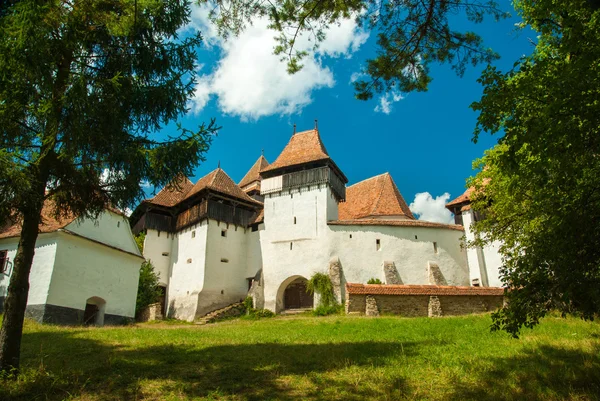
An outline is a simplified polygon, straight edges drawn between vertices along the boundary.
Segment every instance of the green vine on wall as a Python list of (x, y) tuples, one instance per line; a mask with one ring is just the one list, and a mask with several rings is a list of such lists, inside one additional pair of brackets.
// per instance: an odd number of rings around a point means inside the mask
[(315, 273), (310, 279), (307, 283), (307, 291), (314, 295), (315, 292), (319, 294), (320, 298), (320, 306), (332, 306), (336, 304), (335, 297), (333, 291), (333, 286), (329, 276), (325, 274), (321, 273)]

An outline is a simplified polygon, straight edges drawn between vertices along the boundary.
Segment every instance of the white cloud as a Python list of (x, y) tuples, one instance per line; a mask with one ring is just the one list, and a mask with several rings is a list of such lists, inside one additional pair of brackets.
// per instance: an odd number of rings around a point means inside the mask
[(387, 115), (391, 113), (392, 109), (392, 104), (401, 100), (405, 98), (402, 94), (395, 92), (391, 92), (385, 94), (381, 96), (379, 100), (379, 104), (375, 107), (374, 112), (381, 112)]
[[(214, 97), (221, 112), (240, 117), (245, 120), (276, 114), (285, 115), (294, 114), (312, 102), (312, 91), (321, 88), (332, 88), (335, 84), (334, 73), (321, 62), (326, 57), (349, 57), (368, 39), (368, 33), (361, 31), (353, 20), (343, 20), (340, 24), (331, 26), (326, 32), (326, 38), (316, 52), (312, 52), (302, 60), (303, 68), (294, 75), (287, 74), (287, 63), (281, 61), (281, 57), (273, 54), (275, 32), (267, 28), (268, 22), (265, 18), (256, 20), (237, 37), (231, 37), (226, 41), (219, 39), (215, 29), (208, 19), (209, 8), (204, 5), (194, 7), (193, 20), (188, 29), (200, 29), (208, 44), (219, 46), (222, 51), (222, 56), (212, 72), (199, 76), (198, 81), (190, 107), (193, 113), (199, 113)], [(296, 43), (297, 50), (310, 50), (314, 44), (305, 36), (299, 38)]]
[(424, 192), (422, 193), (417, 193), (413, 202), (409, 205), (409, 209), (415, 214), (417, 214), (419, 220), (449, 224), (453, 224), (454, 220), (450, 211), (445, 208), (445, 205), (451, 196), (448, 192), (434, 198), (429, 192)]

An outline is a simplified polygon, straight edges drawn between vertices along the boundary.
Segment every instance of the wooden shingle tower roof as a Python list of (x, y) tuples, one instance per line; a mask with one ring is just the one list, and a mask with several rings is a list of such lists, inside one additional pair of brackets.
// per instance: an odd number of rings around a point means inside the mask
[(315, 163), (326, 165), (331, 165), (345, 182), (349, 181), (333, 161), (329, 155), (321, 139), (318, 129), (314, 129), (295, 133), (278, 157), (273, 163), (261, 170), (261, 174), (287, 169), (294, 167)]

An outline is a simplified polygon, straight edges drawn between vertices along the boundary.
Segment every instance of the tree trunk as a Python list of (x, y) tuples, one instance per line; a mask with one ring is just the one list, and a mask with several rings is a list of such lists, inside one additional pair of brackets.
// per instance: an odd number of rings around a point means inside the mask
[(24, 318), (28, 295), (29, 285), (29, 277), (35, 250), (35, 246), (38, 235), (38, 229), (43, 202), (43, 189), (42, 196), (36, 194), (39, 200), (31, 202), (31, 207), (28, 213), (24, 214), (21, 234), (8, 289), (8, 293), (4, 305), (4, 317), (0, 334), (0, 371), (10, 372), (19, 368), (21, 339), (22, 335)]

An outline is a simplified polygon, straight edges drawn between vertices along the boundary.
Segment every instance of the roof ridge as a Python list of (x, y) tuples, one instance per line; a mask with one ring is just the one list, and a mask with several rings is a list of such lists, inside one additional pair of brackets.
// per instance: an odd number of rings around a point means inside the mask
[(380, 174), (367, 178), (366, 178), (353, 184), (348, 186), (347, 188), (349, 188), (353, 186), (357, 185), (366, 181), (368, 181), (379, 177), (386, 174), (390, 174), (387, 172), (385, 173)]

